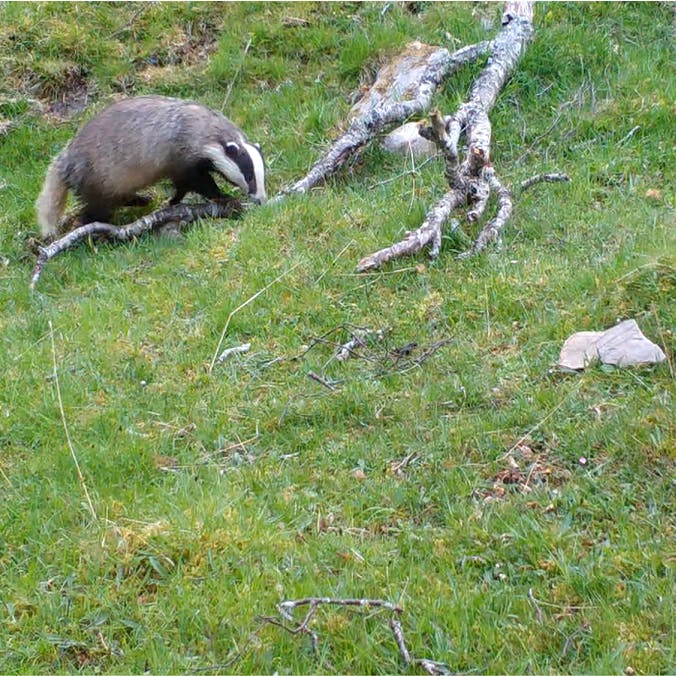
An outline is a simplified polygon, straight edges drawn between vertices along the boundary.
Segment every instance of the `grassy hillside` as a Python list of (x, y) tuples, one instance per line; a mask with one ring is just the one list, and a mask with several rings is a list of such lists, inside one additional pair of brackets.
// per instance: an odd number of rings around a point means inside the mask
[[(313, 624), (321, 639), (318, 663), (308, 639), (259, 622), (282, 600), (310, 595), (381, 598), (403, 604), (402, 624), (412, 654), (446, 662), (454, 672), (666, 673), (674, 671), (674, 339), (675, 313), (673, 8), (667, 3), (537, 4), (535, 39), (492, 112), (494, 162), (510, 185), (541, 171), (566, 171), (572, 183), (537, 187), (519, 199), (501, 251), (458, 262), (462, 240), (449, 237), (434, 264), (421, 257), (367, 276), (353, 274), (358, 259), (416, 227), (445, 187), (441, 160), (407, 174), (410, 164), (373, 147), (321, 190), (250, 211), (239, 221), (202, 222), (177, 239), (149, 237), (127, 245), (89, 245), (66, 253), (48, 265), (34, 294), (27, 291), (32, 261), (25, 242), (36, 233), (33, 206), (50, 159), (86, 119), (116, 96), (151, 92), (195, 98), (231, 116), (267, 153), (270, 195), (302, 175), (336, 134), (359, 87), (370, 82), (380, 63), (413, 39), (455, 47), (489, 37), (499, 28), (500, 6), (426, 3), (231, 4), (3, 3), (0, 7), (0, 349), (4, 355), (0, 386), (0, 673), (189, 671), (220, 664), (222, 672), (305, 673), (315, 672), (394, 673), (405, 671), (384, 614), (364, 616), (336, 608), (319, 610)], [(671, 359), (657, 367), (619, 370), (597, 366), (575, 376), (552, 369), (564, 339), (576, 330), (602, 329), (631, 316)], [(333, 360), (335, 345), (348, 339), (350, 325), (384, 331), (365, 359)], [(448, 81), (434, 103), (449, 113), (464, 99), (480, 62)], [(291, 269), (231, 319), (223, 347), (251, 342), (251, 351), (207, 370), (231, 312)], [(83, 479), (80, 483), (63, 426), (66, 422)], [(449, 340), (422, 364), (414, 362), (431, 346)], [(336, 386), (332, 391), (307, 376), (311, 371)], [(169, 189), (155, 189), (158, 204)]]

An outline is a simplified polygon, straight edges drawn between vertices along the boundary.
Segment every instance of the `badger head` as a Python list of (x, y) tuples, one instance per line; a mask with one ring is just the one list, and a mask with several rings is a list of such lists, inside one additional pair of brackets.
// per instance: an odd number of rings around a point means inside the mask
[(257, 204), (264, 204), (267, 200), (265, 188), (265, 166), (260, 146), (244, 142), (229, 141), (222, 144), (210, 144), (205, 149), (205, 154), (211, 161), (215, 170), (222, 174), (226, 180), (240, 188)]

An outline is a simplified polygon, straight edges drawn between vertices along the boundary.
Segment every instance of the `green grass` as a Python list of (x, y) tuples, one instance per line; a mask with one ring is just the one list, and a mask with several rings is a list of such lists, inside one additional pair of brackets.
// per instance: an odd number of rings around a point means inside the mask
[[(0, 673), (181, 672), (227, 662), (257, 629), (257, 636), (223, 672), (298, 673), (326, 672), (395, 673), (404, 671), (384, 615), (364, 617), (337, 609), (319, 610), (313, 626), (321, 636), (319, 664), (307, 639), (257, 622), (282, 600), (311, 595), (383, 598), (404, 604), (402, 623), (412, 654), (443, 661), (456, 672), (669, 673), (674, 671), (674, 390), (670, 364), (625, 371), (596, 367), (576, 376), (552, 370), (565, 337), (578, 330), (602, 329), (630, 316), (673, 358), (675, 315), (673, 11), (667, 3), (537, 4), (535, 39), (492, 111), (494, 162), (510, 185), (540, 171), (567, 171), (573, 182), (536, 188), (520, 197), (500, 251), (457, 262), (461, 241), (448, 237), (438, 261), (407, 260), (368, 277), (352, 274), (358, 259), (416, 227), (445, 186), (440, 162), (388, 183), (405, 165), (375, 148), (322, 189), (248, 212), (240, 222), (200, 222), (177, 241), (151, 237), (123, 246), (83, 246), (48, 263), (34, 295), (27, 290), (32, 263), (25, 241), (37, 232), (32, 208), (50, 159), (88, 118), (115, 95), (154, 92), (196, 98), (219, 110), (234, 79), (226, 113), (266, 150), (270, 195), (302, 175), (332, 139), (349, 109), (349, 95), (372, 77), (380, 63), (413, 39), (460, 46), (489, 36), (474, 14), (480, 9), (499, 20), (498, 8), (426, 3), (416, 15), (401, 3), (383, 4), (96, 4), (4, 3), (0, 8), (0, 116), (14, 125), (0, 140), (0, 343), (4, 355), (0, 387)], [(404, 373), (365, 360), (329, 361), (334, 347), (313, 340), (348, 323), (387, 331), (373, 352), (452, 339), (425, 363)], [(233, 317), (223, 347), (251, 341), (252, 351), (207, 371), (229, 313), (294, 265), (298, 266)], [(87, 87), (88, 105), (66, 118), (40, 114), (36, 101), (63, 100), (73, 86)], [(52, 372), (55, 355), (67, 426), (99, 519), (91, 518), (66, 441)], [(447, 82), (435, 102), (449, 113), (465, 96), (480, 63)], [(517, 443), (532, 450), (514, 452), (531, 492), (500, 480), (509, 466), (503, 455)], [(338, 384), (332, 392), (306, 376), (311, 370)], [(413, 452), (412, 461), (398, 474), (391, 466)], [(198, 56), (202, 41), (213, 46), (207, 59)], [(336, 330), (329, 339), (344, 342), (346, 330)]]

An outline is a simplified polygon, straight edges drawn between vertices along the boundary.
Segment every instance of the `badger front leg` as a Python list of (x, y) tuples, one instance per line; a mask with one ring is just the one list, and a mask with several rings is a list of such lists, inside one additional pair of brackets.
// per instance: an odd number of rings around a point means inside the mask
[(123, 206), (134, 207), (141, 207), (148, 206), (153, 201), (153, 197), (148, 194), (139, 193), (137, 194), (133, 194), (126, 197), (123, 202)]
[(230, 202), (237, 203), (236, 199), (223, 193), (208, 170), (204, 169), (199, 169), (192, 172), (187, 176), (179, 180), (174, 180), (175, 192), (170, 201), (171, 206), (179, 203), (188, 192), (194, 192), (199, 194), (209, 200), (223, 202)]

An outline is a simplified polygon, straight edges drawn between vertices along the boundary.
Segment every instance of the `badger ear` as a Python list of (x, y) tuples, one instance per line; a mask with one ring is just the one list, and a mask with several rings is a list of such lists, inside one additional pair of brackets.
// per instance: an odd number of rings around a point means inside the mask
[(237, 143), (233, 142), (229, 142), (225, 144), (225, 151), (226, 155), (232, 159), (236, 159), (241, 153), (240, 147)]

